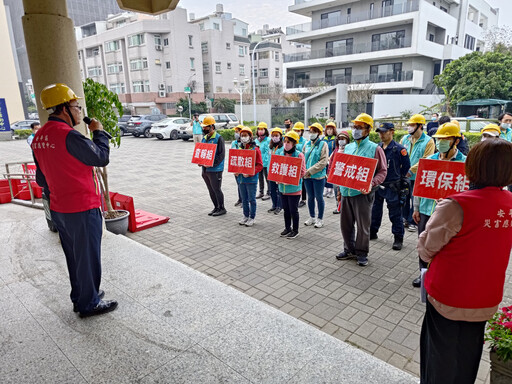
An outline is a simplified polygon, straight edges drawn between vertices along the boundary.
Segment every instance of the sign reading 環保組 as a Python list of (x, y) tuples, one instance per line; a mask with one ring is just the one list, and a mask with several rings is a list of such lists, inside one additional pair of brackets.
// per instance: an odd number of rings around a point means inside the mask
[(204, 166), (209, 167), (213, 166), (216, 150), (217, 145), (208, 143), (196, 143), (193, 154), (192, 163), (198, 164)]
[(268, 176), (268, 180), (270, 180), (279, 183), (297, 186), (299, 183), (302, 164), (302, 158), (298, 157), (290, 157), (279, 155), (272, 155), (271, 160), (269, 166)]
[(469, 180), (467, 180), (465, 173), (465, 164), (460, 162), (426, 159), (420, 159), (419, 161), (417, 174), (413, 192), (414, 196), (432, 199), (441, 199), (449, 196), (469, 189)]
[(10, 132), (11, 129), (10, 126), (7, 110), (6, 102), (4, 98), (0, 98), (0, 132)]
[(337, 152), (333, 160), (332, 166), (329, 171), (328, 180), (329, 183), (346, 187), (360, 191), (371, 191), (371, 184), (378, 161), (377, 159), (353, 155), (345, 154)]
[(248, 175), (253, 176), (255, 173), (255, 164), (256, 150), (229, 149), (229, 155), (228, 172)]

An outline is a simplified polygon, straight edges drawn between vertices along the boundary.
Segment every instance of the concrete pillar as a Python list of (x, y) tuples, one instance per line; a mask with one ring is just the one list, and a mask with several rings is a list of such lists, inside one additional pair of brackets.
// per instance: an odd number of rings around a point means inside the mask
[[(47, 120), (48, 114), (40, 104), (40, 91), (49, 84), (58, 83), (66, 83), (80, 98), (84, 95), (78, 58), (78, 51), (75, 36), (73, 22), (68, 16), (66, 0), (23, 0), (25, 14), (22, 19), (26, 45), (29, 62), (40, 120), (43, 125)], [(76, 129), (86, 135), (86, 129), (83, 121)], [(80, 104), (85, 107), (85, 100), (79, 100)]]

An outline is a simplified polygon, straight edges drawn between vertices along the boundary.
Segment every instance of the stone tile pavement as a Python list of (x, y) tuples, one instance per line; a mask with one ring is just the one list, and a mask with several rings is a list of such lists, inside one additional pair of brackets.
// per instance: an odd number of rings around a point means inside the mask
[[(259, 200), (255, 226), (251, 228), (238, 226), (242, 210), (233, 206), (237, 198), (235, 181), (232, 174), (224, 173), (223, 186), (228, 214), (217, 218), (206, 216), (212, 206), (198, 167), (190, 163), (194, 143), (181, 141), (165, 141), (124, 136), (120, 149), (112, 149), (109, 170), (111, 190), (133, 196), (137, 208), (172, 217), (168, 223), (145, 231), (127, 235), (132, 239), (185, 264), (303, 321), (339, 339), (347, 342), (409, 373), (419, 375), (419, 337), (424, 308), (419, 299), (419, 291), (411, 286), (412, 279), (417, 276), (416, 234), (407, 232), (402, 251), (391, 251), (392, 237), (388, 220), (384, 219), (378, 240), (372, 241), (368, 266), (364, 268), (357, 266), (354, 261), (336, 261), (334, 257), (343, 247), (339, 226), (339, 216), (331, 214), (335, 204), (332, 199), (327, 199), (323, 228), (304, 227), (302, 223), (309, 215), (306, 207), (300, 209), (301, 219), (300, 235), (296, 240), (281, 239), (278, 234), (284, 227), (282, 214), (277, 216), (266, 212), (271, 202)], [(0, 143), (0, 162), (23, 160), (31, 157), (25, 142)], [(488, 381), (489, 372), (488, 355), (484, 350), (478, 384)], [(512, 303), (512, 265), (507, 274), (505, 302)]]

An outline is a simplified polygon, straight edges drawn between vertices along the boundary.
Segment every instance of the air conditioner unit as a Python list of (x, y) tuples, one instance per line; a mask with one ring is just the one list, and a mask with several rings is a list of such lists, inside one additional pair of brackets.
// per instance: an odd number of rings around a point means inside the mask
[(165, 90), (159, 90), (159, 97), (162, 98), (166, 97), (166, 93)]
[(159, 90), (165, 90), (165, 84), (163, 83), (159, 83)]
[(155, 49), (158, 51), (162, 51), (163, 47), (162, 49), (162, 45), (155, 45)]

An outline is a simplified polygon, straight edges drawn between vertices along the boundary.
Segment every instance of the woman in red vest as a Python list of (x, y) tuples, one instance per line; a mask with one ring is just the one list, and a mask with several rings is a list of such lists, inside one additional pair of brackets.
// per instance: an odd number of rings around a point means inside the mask
[(424, 282), (428, 296), (426, 311), (421, 331), (420, 351), (421, 384), (475, 383), (483, 347), (485, 324), (497, 310), (503, 296), (503, 289), (512, 246), (512, 193), (502, 188), (512, 183), (512, 171), (502, 164), (512, 164), (512, 144), (502, 140), (488, 140), (475, 145), (469, 153), (465, 165), (466, 175), (470, 183), (470, 190), (440, 201), (425, 230), (420, 236), (417, 248), (421, 259), (430, 264)]

